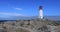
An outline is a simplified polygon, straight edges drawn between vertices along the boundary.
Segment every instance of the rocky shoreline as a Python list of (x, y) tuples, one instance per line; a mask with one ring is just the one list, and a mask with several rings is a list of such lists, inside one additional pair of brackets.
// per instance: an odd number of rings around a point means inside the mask
[(34, 20), (22, 20), (10, 21), (12, 22), (9, 21), (0, 23), (0, 28), (1, 32), (59, 32), (60, 30), (60, 23), (57, 22), (53, 20), (41, 19), (34, 19), (36, 20), (32, 19)]

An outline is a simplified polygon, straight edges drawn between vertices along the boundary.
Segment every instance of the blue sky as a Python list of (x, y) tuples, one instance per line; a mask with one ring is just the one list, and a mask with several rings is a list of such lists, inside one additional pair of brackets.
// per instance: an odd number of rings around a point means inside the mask
[(39, 8), (40, 4), (41, 5), (43, 6), (44, 16), (60, 16), (60, 0), (0, 0), (0, 15), (1, 17), (5, 17), (8, 16), (6, 17), (13, 16), (38, 16)]

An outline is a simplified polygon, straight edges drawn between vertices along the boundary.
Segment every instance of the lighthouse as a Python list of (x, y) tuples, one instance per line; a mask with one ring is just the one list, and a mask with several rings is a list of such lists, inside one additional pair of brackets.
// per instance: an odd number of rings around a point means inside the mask
[(39, 8), (39, 18), (42, 19), (43, 19), (43, 10), (41, 5)]

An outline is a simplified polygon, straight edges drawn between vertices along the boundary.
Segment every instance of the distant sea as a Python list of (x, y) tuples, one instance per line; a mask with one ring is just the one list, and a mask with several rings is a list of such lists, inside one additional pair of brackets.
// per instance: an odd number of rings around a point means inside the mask
[[(28, 17), (24, 17), (20, 16), (19, 17), (15, 17), (3, 18), (0, 17), (0, 20), (23, 20), (34, 19), (39, 18), (36, 16)], [(60, 16), (46, 16), (43, 18), (48, 19), (58, 21), (60, 21)]]
[(52, 20), (59, 21), (60, 21), (60, 16), (46, 16), (45, 18)]

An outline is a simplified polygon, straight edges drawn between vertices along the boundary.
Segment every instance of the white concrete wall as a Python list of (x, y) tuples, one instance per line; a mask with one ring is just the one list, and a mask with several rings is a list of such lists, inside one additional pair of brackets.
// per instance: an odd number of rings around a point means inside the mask
[(39, 12), (39, 18), (43, 19), (43, 13), (42, 8)]

